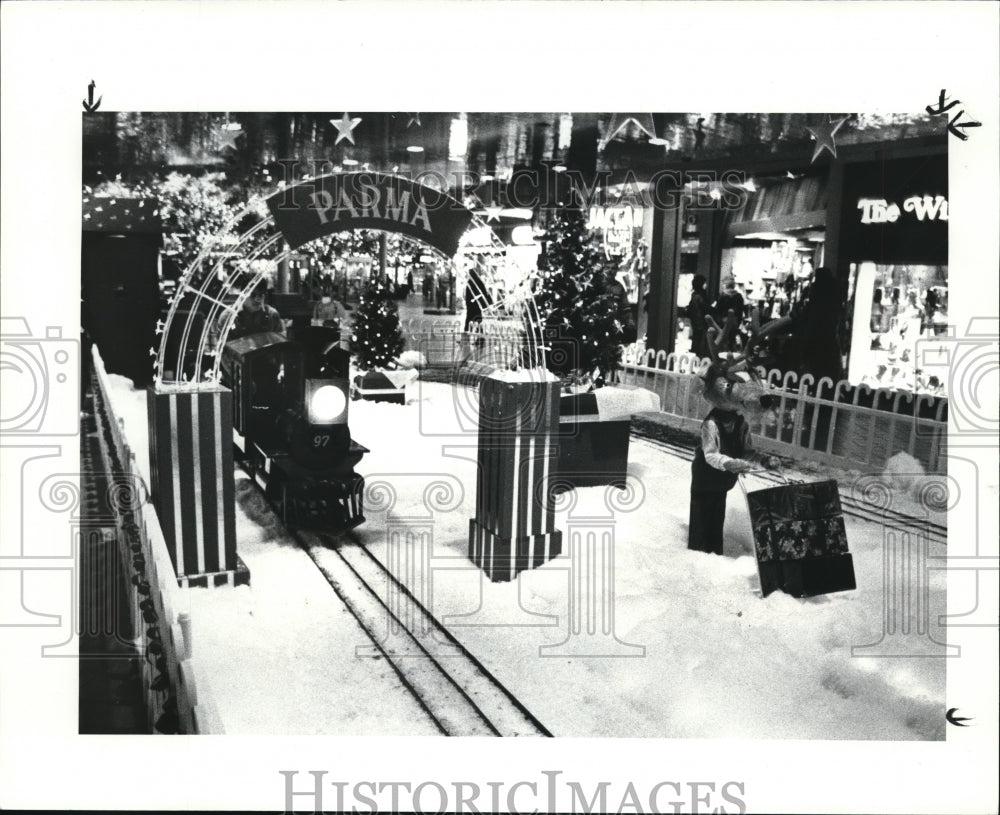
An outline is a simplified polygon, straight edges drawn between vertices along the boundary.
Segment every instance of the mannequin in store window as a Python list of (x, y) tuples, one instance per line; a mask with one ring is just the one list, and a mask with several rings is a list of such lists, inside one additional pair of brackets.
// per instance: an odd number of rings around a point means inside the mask
[(923, 314), (918, 302), (918, 292), (911, 288), (906, 295), (906, 304), (900, 315), (899, 324), (901, 336), (909, 345), (913, 343), (920, 337)]
[(882, 304), (882, 289), (877, 287), (873, 290), (873, 298), (870, 315), (870, 330), (872, 334), (878, 334), (882, 333), (882, 327), (884, 316), (884, 308)]
[(947, 300), (947, 292), (939, 293), (935, 292), (936, 302), (934, 310), (931, 316), (931, 322), (934, 336), (941, 336), (946, 335), (948, 331)]

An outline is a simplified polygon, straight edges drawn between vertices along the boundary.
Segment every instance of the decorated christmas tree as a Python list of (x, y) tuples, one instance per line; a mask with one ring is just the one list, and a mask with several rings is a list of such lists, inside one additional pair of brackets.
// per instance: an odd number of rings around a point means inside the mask
[(390, 367), (402, 351), (404, 346), (396, 303), (393, 297), (393, 285), (389, 280), (375, 278), (368, 283), (360, 298), (352, 328), (351, 351), (355, 355), (358, 368), (365, 370)]
[(615, 268), (607, 261), (597, 236), (588, 228), (584, 212), (577, 207), (559, 210), (548, 227), (544, 248), (539, 258), (539, 285), (536, 302), (545, 327), (548, 369), (560, 375), (584, 380), (594, 375), (605, 378), (619, 366), (623, 336), (621, 286), (615, 280)]

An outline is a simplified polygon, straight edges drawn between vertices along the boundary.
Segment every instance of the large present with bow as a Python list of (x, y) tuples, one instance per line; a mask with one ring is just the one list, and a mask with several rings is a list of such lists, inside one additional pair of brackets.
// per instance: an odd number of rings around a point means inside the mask
[(814, 483), (792, 483), (746, 493), (763, 597), (779, 589), (793, 596), (802, 597), (854, 589), (856, 585), (852, 558), (849, 551), (839, 494), (836, 480), (828, 480)]

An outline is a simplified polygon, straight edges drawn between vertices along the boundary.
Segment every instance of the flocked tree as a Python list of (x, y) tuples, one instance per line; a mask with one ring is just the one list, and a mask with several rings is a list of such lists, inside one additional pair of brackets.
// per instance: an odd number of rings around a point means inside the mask
[(404, 345), (392, 283), (384, 279), (373, 278), (367, 285), (361, 295), (352, 327), (351, 350), (356, 357), (356, 364), (360, 369), (368, 370), (378, 367), (386, 368), (391, 366), (402, 351)]
[(230, 186), (223, 173), (208, 173), (200, 175), (172, 173), (154, 187), (160, 203), (160, 213), (164, 228), (164, 251), (173, 254), (181, 269), (185, 269), (207, 245), (219, 238), (235, 243), (236, 235), (231, 232), (226, 233), (226, 226), (237, 211)]
[(597, 235), (587, 227), (585, 212), (576, 207), (560, 210), (548, 226), (544, 248), (539, 258), (539, 285), (536, 302), (546, 329), (547, 367), (559, 375), (586, 378), (596, 372), (605, 378), (619, 366), (623, 333), (620, 291), (621, 287), (615, 280), (615, 267), (607, 261)]

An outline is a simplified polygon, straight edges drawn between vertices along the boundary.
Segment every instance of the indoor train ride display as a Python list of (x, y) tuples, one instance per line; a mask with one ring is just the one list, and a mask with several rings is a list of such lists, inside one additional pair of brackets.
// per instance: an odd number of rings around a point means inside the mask
[(289, 337), (274, 333), (253, 334), (228, 342), (223, 350), (222, 371), (223, 383), (233, 391), (234, 415), (234, 441), (237, 456), (289, 529), (306, 528), (340, 532), (364, 522), (362, 495), (365, 480), (353, 468), (368, 450), (351, 439), (348, 423), (349, 401), (349, 353), (338, 347), (339, 335), (330, 329), (311, 327), (291, 332)]

